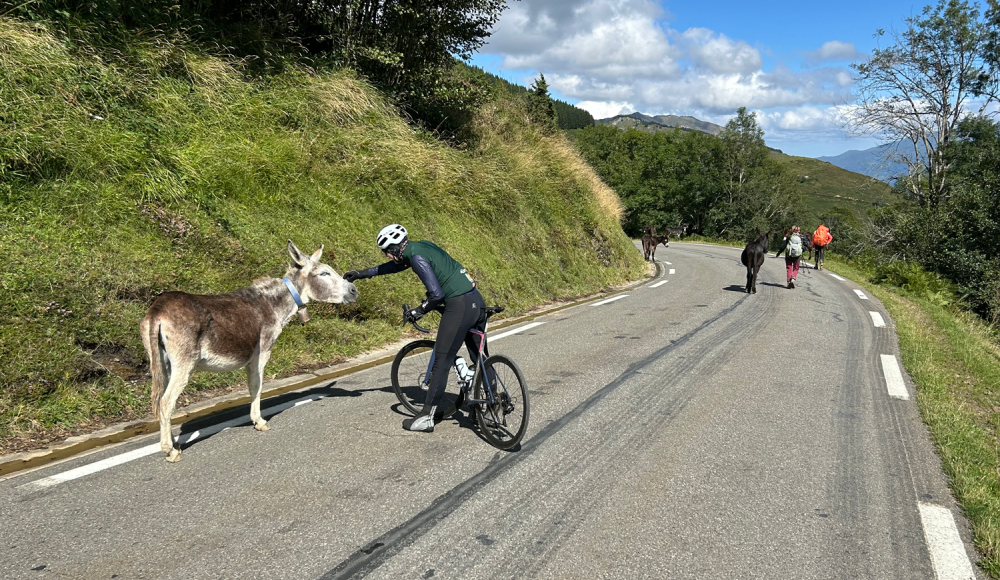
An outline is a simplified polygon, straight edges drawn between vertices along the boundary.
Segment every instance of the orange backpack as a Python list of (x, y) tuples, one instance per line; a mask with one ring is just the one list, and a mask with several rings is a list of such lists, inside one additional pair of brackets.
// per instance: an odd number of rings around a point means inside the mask
[(832, 235), (829, 233), (829, 229), (824, 225), (821, 224), (817, 229), (813, 236), (813, 241), (814, 245), (823, 246), (827, 245), (832, 239)]

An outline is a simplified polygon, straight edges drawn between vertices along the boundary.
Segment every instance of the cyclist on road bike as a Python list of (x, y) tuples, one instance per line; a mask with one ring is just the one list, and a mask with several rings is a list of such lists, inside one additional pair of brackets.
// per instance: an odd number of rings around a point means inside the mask
[(409, 241), (406, 228), (398, 224), (391, 224), (380, 231), (376, 238), (377, 245), (391, 261), (369, 269), (347, 271), (343, 277), (349, 282), (381, 275), (393, 274), (411, 267), (426, 287), (426, 298), (420, 305), (404, 313), (404, 322), (417, 321), (429, 311), (443, 308), (434, 348), (434, 361), (430, 376), (427, 397), (421, 412), (415, 417), (403, 421), (403, 428), (412, 431), (433, 432), (435, 422), (441, 419), (435, 412), (444, 394), (450, 369), (454, 364), (462, 342), (466, 341), (472, 364), (477, 363), (478, 349), (467, 336), (470, 329), (477, 327), (484, 317), (484, 300), (472, 278), (462, 266), (441, 248), (429, 241)]

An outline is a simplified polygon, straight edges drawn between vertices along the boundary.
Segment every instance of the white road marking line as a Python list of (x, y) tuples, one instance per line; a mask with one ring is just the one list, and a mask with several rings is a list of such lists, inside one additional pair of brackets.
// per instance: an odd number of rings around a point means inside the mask
[(926, 503), (918, 502), (918, 507), (925, 536), (937, 580), (975, 580), (976, 577), (955, 523), (954, 518), (950, 510), (944, 507)]
[(520, 333), (544, 324), (544, 322), (534, 322), (512, 330), (496, 335), (488, 335), (488, 342), (491, 343), (495, 341), (515, 334)]
[(669, 281), (667, 280), (663, 280), (663, 281), (656, 283), (650, 286), (650, 288), (656, 288), (661, 286), (667, 283)]
[(896, 357), (893, 355), (881, 354), (881, 360), (888, 393), (892, 397), (902, 399), (909, 399), (909, 395), (904, 382)]
[[(160, 443), (155, 443), (118, 455), (114, 456), (55, 475), (24, 484), (17, 487), (34, 490), (51, 487), (67, 481), (76, 479), (150, 455), (161, 452)], [(249, 422), (249, 416), (245, 416), (214, 425), (198, 431), (183, 434), (175, 438), (175, 444), (186, 444), (199, 438), (208, 436), (228, 429)], [(263, 409), (262, 416), (268, 417), (290, 408), (299, 406), (325, 397), (325, 395), (312, 395), (306, 398)]]
[(846, 281), (846, 279), (838, 275), (833, 273), (829, 273), (830, 275), (831, 276), (840, 281)]
[(591, 306), (599, 306), (618, 300), (625, 298), (629, 296), (629, 294), (623, 294), (595, 303)]
[(812, 268), (814, 267), (814, 264), (807, 262), (804, 260), (802, 260), (801, 263), (807, 267)]
[(854, 291), (860, 299), (864, 300), (868, 300), (868, 297), (859, 289), (854, 289)]
[(669, 274), (675, 274), (675, 269), (669, 269), (668, 275)]
[(668, 265), (672, 265), (672, 263), (668, 261), (662, 261), (662, 263)]
[(887, 326), (883, 318), (879, 312), (871, 311), (869, 313), (873, 321), (874, 326), (877, 328)]

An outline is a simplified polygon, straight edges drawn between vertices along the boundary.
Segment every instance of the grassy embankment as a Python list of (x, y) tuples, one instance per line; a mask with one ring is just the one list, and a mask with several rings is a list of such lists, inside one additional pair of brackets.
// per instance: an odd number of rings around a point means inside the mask
[[(376, 231), (389, 222), (405, 223), (415, 239), (433, 239), (468, 267), (490, 302), (506, 305), (513, 315), (550, 300), (582, 295), (644, 275), (642, 259), (619, 227), (620, 202), (560, 136), (546, 136), (529, 127), (521, 105), (500, 99), (485, 106), (475, 120), (469, 147), (458, 151), (407, 125), (382, 95), (346, 71), (315, 73), (300, 70), (269, 77), (250, 77), (237, 61), (208, 53), (179, 37), (126, 35), (113, 46), (93, 46), (83, 32), (68, 38), (45, 28), (0, 17), (0, 253), (0, 453), (35, 447), (57, 438), (150, 414), (146, 365), (137, 326), (154, 296), (171, 289), (213, 294), (239, 288), (260, 277), (283, 275), (287, 263), (286, 238), (308, 253), (325, 244), (324, 260), (340, 271), (384, 262), (373, 243)], [(311, 305), (312, 323), (291, 322), (280, 339), (266, 371), (270, 379), (324, 366), (400, 338), (400, 304), (419, 300), (424, 291), (415, 275), (400, 275), (359, 282), (360, 303), (347, 307)], [(197, 374), (180, 403), (204, 393), (240, 387), (244, 374)]]
[(873, 269), (846, 262), (831, 254), (826, 262), (832, 270), (860, 283), (884, 304), (895, 322), (900, 344), (902, 363), (916, 385), (916, 402), (940, 457), (953, 494), (971, 523), (975, 543), (982, 556), (980, 567), (993, 578), (1000, 578), (1000, 423), (1000, 345), (996, 331), (985, 325), (982, 320), (958, 307), (947, 287), (931, 275), (917, 271), (908, 281), (906, 276), (888, 276)]

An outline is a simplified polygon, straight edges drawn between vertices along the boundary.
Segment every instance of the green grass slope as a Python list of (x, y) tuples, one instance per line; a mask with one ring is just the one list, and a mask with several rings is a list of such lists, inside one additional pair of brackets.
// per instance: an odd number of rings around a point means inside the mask
[[(373, 242), (379, 227), (392, 222), (405, 223), (414, 239), (433, 239), (469, 268), (488, 299), (517, 313), (549, 300), (580, 295), (642, 276), (643, 261), (619, 226), (620, 202), (560, 136), (545, 136), (531, 129), (519, 104), (501, 100), (486, 105), (474, 121), (475, 145), (458, 151), (407, 125), (382, 95), (347, 72), (313, 73), (293, 71), (266, 78), (250, 77), (235, 61), (205, 52), (177, 37), (131, 35), (113, 47), (92, 48), (83, 32), (67, 38), (39, 26), (0, 17), (0, 251), (5, 259), (0, 274), (0, 454), (105, 424), (149, 414), (147, 367), (137, 324), (156, 295), (174, 288), (194, 293), (220, 293), (242, 287), (263, 276), (282, 276), (287, 265), (286, 238), (308, 253), (325, 244), (324, 260), (340, 271), (384, 262)], [(400, 337), (400, 304), (420, 300), (424, 290), (415, 276), (402, 274), (359, 282), (360, 302), (348, 307), (310, 306), (313, 319), (307, 326), (292, 321), (279, 340), (267, 370), (269, 378), (321, 367)], [(189, 392), (235, 385), (243, 381), (243, 373), (201, 374), (196, 375)]]
[(888, 203), (894, 194), (887, 184), (816, 159), (781, 154), (777, 154), (773, 157), (787, 168), (794, 177), (806, 206), (807, 217), (817, 222), (839, 210), (849, 211), (857, 218), (864, 216), (870, 207)]

